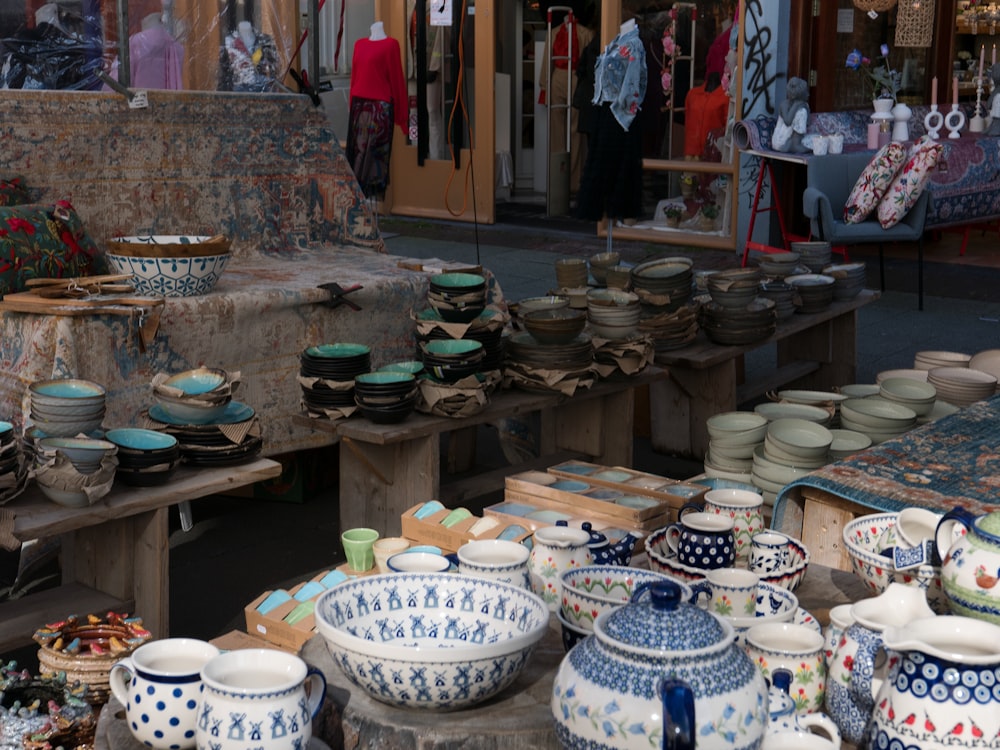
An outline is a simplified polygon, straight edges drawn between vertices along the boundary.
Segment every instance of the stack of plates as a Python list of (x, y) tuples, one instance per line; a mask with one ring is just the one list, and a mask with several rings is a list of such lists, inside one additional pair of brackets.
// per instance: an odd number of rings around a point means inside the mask
[(940, 367), (951, 367), (964, 368), (970, 366), (971, 356), (964, 353), (944, 351), (920, 351), (915, 354), (914, 361), (914, 369), (929, 370)]
[(876, 374), (876, 385), (880, 385), (883, 380), (890, 378), (906, 378), (922, 382), (927, 382), (928, 370), (916, 369), (907, 369), (895, 369), (883, 371)]
[(0, 422), (0, 504), (6, 502), (11, 499), (22, 490), (27, 480), (28, 466), (23, 458), (23, 454), (16, 439), (14, 427), (10, 422)]
[(781, 418), (768, 423), (763, 444), (755, 450), (751, 471), (753, 483), (765, 493), (765, 500), (772, 499), (789, 483), (825, 465), (829, 460), (829, 448), (833, 441), (833, 435), (827, 428), (814, 422), (796, 418)]
[(981, 400), (988, 398), (996, 392), (998, 379), (996, 375), (963, 367), (938, 367), (928, 371), (928, 382), (935, 386), (937, 393), (937, 398), (959, 407), (964, 407)]
[(655, 351), (669, 351), (684, 347), (696, 338), (698, 330), (698, 317), (699, 305), (690, 303), (674, 311), (666, 311), (640, 318), (637, 329), (640, 334), (650, 336), (653, 341)]
[(910, 407), (878, 396), (872, 396), (866, 398), (845, 400), (840, 406), (840, 422), (843, 428), (862, 433), (870, 437), (874, 445), (902, 435), (917, 424), (917, 415)]
[(936, 387), (929, 382), (922, 382), (908, 378), (887, 378), (882, 380), (879, 386), (879, 394), (882, 398), (899, 403), (912, 409), (918, 417), (927, 416), (932, 410), (936, 401), (937, 393)]
[[(300, 354), (300, 375), (305, 378), (318, 378), (311, 387), (302, 384), (303, 402), (306, 407), (320, 412), (343, 407), (353, 407), (355, 403), (353, 383), (356, 376), (370, 371), (370, 346), (353, 343), (335, 343), (309, 347)], [(350, 387), (332, 388), (322, 381), (350, 384)]]
[(774, 300), (777, 319), (781, 320), (789, 317), (794, 314), (796, 307), (795, 298), (796, 300), (795, 288), (788, 284), (782, 281), (764, 282), (760, 288), (759, 295), (767, 299)]
[[(973, 356), (968, 363), (969, 368), (977, 370), (991, 374), (1000, 378), (1000, 349), (991, 349), (982, 351)], [(997, 389), (1000, 390), (1000, 384)]]
[(477, 274), (459, 273), (443, 273), (430, 278), (427, 296), (428, 302), (441, 316), (445, 321), (463, 323), (472, 321), (482, 313), (486, 305), (487, 294), (485, 277)]
[(723, 470), (740, 473), (748, 473), (752, 467), (754, 450), (763, 443), (768, 420), (752, 412), (727, 412), (715, 415), (707, 420), (706, 425), (710, 438), (704, 463)]
[(779, 280), (794, 274), (799, 266), (800, 260), (800, 254), (792, 252), (780, 252), (778, 253), (767, 253), (760, 256), (758, 260), (758, 266), (762, 274), (766, 277)]
[(633, 336), (637, 330), (640, 314), (639, 298), (635, 293), (612, 289), (596, 289), (588, 292), (587, 325), (592, 335), (615, 341), (625, 340)]
[[(183, 424), (174, 419), (156, 404), (148, 410), (148, 416), (158, 431), (174, 436), (178, 441), (182, 460), (189, 464), (201, 466), (218, 466), (239, 464), (255, 458), (260, 452), (263, 442), (257, 425), (258, 419), (253, 408), (244, 403), (234, 400), (227, 405), (224, 414), (212, 424), (200, 425)], [(242, 435), (240, 442), (236, 443), (232, 435)]]
[(831, 243), (823, 241), (800, 241), (791, 243), (791, 250), (800, 254), (800, 262), (815, 274), (821, 273), (823, 268), (829, 265), (832, 257)]
[(769, 456), (764, 443), (756, 447), (753, 455), (751, 473), (751, 483), (760, 490), (766, 504), (773, 505), (778, 495), (786, 485), (797, 479), (810, 473), (824, 464), (816, 460), (803, 460), (806, 465), (796, 466), (790, 465), (790, 460), (772, 460)]
[(700, 325), (705, 331), (709, 339), (715, 343), (725, 345), (743, 345), (766, 339), (776, 331), (777, 322), (774, 301), (759, 297), (743, 308), (730, 308), (724, 307), (713, 301), (708, 302), (701, 307)]
[(633, 291), (646, 293), (650, 295), (669, 297), (669, 301), (663, 305), (669, 311), (676, 310), (686, 304), (692, 296), (693, 278), (693, 260), (685, 257), (669, 257), (645, 262), (635, 266), (631, 272), (631, 286)]
[(96, 383), (78, 379), (56, 379), (32, 382), (29, 386), (30, 415), (34, 424), (48, 437), (70, 437), (82, 433), (89, 433), (99, 428), (105, 413), (106, 388)]
[(419, 344), (421, 360), (427, 373), (434, 378), (440, 381), (451, 383), (482, 371), (485, 351), (481, 342), (469, 339), (435, 339)]
[(153, 486), (165, 484), (173, 473), (180, 461), (180, 447), (175, 436), (157, 431), (133, 428), (119, 428), (107, 431), (106, 440), (118, 446), (118, 465), (115, 476), (116, 480), (134, 486)]
[[(484, 350), (484, 357), (481, 370), (486, 371), (501, 369), (504, 357), (504, 325), (498, 317), (498, 310), (487, 308), (467, 326), (461, 339), (480, 341)], [(452, 335), (446, 328), (434, 326), (424, 335), (416, 333), (417, 347), (416, 356), (420, 356), (419, 344), (436, 339), (452, 339)], [(442, 320), (435, 310), (429, 308), (418, 315), (418, 320), (429, 321)], [(550, 297), (545, 299), (561, 300), (561, 306), (567, 307), (570, 302), (567, 298)], [(548, 306), (552, 309), (560, 305), (553, 303)], [(527, 308), (520, 310), (520, 314), (527, 312)], [(543, 305), (536, 309), (546, 309)]]
[(784, 280), (797, 291), (800, 301), (798, 311), (804, 313), (811, 313), (820, 312), (828, 308), (834, 297), (834, 288), (835, 278), (828, 276), (814, 273), (789, 276)]
[(757, 296), (761, 280), (761, 273), (759, 269), (748, 269), (740, 268), (720, 271), (708, 277), (706, 282), (708, 292), (714, 302), (722, 307), (732, 309), (745, 309)]
[(411, 372), (382, 372), (362, 373), (356, 377), (354, 390), (356, 402), (362, 414), (371, 421), (377, 423), (396, 423), (401, 421), (413, 412), (416, 403), (417, 389), (416, 378)]
[(814, 422), (827, 427), (833, 418), (830, 410), (813, 404), (782, 402), (764, 402), (755, 407), (754, 412), (770, 421), (792, 418)]
[(831, 460), (840, 460), (860, 451), (866, 449), (872, 445), (872, 439), (865, 434), (857, 431), (839, 428), (830, 430), (833, 438), (829, 451)]
[(563, 379), (578, 377), (589, 377), (592, 371), (594, 354), (591, 336), (585, 332), (569, 343), (560, 345), (542, 345), (526, 332), (515, 332), (509, 338), (506, 348), (506, 360), (508, 368), (515, 370), (522, 376), (516, 380), (518, 385), (527, 389), (550, 391), (554, 389), (544, 387), (544, 383), (534, 377), (535, 372), (541, 370), (560, 373)]
[(822, 275), (834, 277), (834, 299), (841, 300), (850, 299), (856, 296), (864, 289), (866, 281), (866, 268), (863, 262), (830, 265), (822, 268)]

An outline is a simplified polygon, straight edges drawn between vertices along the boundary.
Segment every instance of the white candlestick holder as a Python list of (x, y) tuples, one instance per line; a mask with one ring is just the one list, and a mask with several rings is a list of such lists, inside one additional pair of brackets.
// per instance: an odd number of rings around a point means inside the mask
[(982, 76), (976, 77), (976, 103), (973, 117), (969, 120), (969, 131), (977, 133), (985, 131), (985, 119), (982, 115), (982, 98), (984, 79)]
[(956, 139), (960, 138), (960, 132), (964, 126), (966, 119), (964, 114), (957, 103), (951, 106), (951, 111), (945, 116), (944, 121), (945, 127), (949, 130), (949, 139)]
[(945, 120), (944, 115), (940, 112), (936, 103), (930, 105), (930, 110), (926, 115), (924, 119), (924, 125), (928, 136), (936, 141), (939, 137), (940, 131), (944, 125)]

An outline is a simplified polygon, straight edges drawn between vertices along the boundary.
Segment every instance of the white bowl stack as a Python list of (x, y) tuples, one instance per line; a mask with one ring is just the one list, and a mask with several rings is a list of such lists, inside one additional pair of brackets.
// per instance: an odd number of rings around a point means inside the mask
[[(1000, 379), (1000, 349), (981, 350), (970, 359), (968, 364), (969, 368), (981, 371), (996, 376)], [(1000, 385), (998, 385), (997, 391), (1000, 392)]]
[(710, 438), (704, 462), (706, 475), (734, 479), (740, 477), (737, 481), (752, 483), (751, 473), (754, 451), (763, 444), (767, 426), (767, 419), (753, 412), (743, 411), (718, 413), (707, 420), (706, 427)]
[(917, 415), (913, 408), (879, 396), (872, 396), (861, 399), (849, 399), (840, 405), (841, 427), (863, 433), (870, 437), (873, 443), (877, 444), (899, 436), (911, 429), (917, 424)]
[(943, 351), (920, 351), (915, 354), (914, 359), (914, 369), (929, 370), (940, 367), (956, 367), (965, 368), (970, 367), (971, 355), (959, 352)]
[(69, 437), (92, 432), (100, 427), (106, 410), (106, 390), (102, 385), (82, 379), (56, 379), (35, 382), (29, 385), (30, 416), (33, 423), (48, 437)]
[(929, 382), (922, 382), (908, 378), (885, 378), (879, 385), (879, 394), (882, 398), (899, 403), (912, 409), (916, 414), (918, 418), (930, 414), (937, 398), (937, 388)]
[(787, 484), (829, 463), (829, 449), (833, 439), (831, 432), (824, 426), (808, 420), (796, 418), (779, 418), (768, 423), (763, 444), (753, 453), (752, 482), (761, 489), (766, 503), (773, 504), (776, 497)]
[(641, 310), (638, 294), (615, 289), (591, 289), (587, 295), (587, 322), (590, 332), (595, 336), (611, 340), (624, 340), (633, 337), (637, 330)]
[(853, 262), (855, 263), (835, 264), (824, 267), (822, 273), (835, 279), (833, 293), (835, 300), (851, 299), (856, 296), (864, 289), (866, 281), (866, 267), (864, 262)]
[(959, 407), (966, 407), (976, 402), (990, 397), (996, 392), (998, 380), (995, 375), (966, 367), (937, 367), (928, 371), (928, 382), (935, 386), (939, 399)]
[(790, 252), (780, 252), (776, 253), (767, 253), (760, 256), (757, 262), (757, 264), (764, 276), (773, 279), (781, 280), (787, 276), (795, 274), (799, 268), (800, 256), (798, 253)]
[(862, 432), (840, 428), (830, 429), (833, 437), (829, 452), (830, 457), (832, 461), (838, 461), (872, 446), (872, 439)]

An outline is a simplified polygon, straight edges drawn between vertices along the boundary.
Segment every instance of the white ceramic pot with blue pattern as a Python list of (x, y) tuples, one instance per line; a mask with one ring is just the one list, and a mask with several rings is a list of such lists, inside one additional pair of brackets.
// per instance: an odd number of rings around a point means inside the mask
[(889, 677), (881, 684), (866, 737), (866, 746), (872, 750), (908, 749), (931, 750), (984, 750), (998, 747), (1000, 737), (1000, 625), (955, 614), (918, 619), (904, 626), (888, 628), (884, 634), (884, 644), (891, 656)]
[(681, 588), (672, 581), (662, 581), (634, 594), (631, 603), (601, 614), (594, 623), (594, 633), (575, 646), (564, 658), (555, 676), (551, 702), (557, 735), (564, 747), (576, 749), (617, 748), (647, 750), (664, 746), (664, 736), (671, 737), (670, 747), (704, 750), (754, 750), (760, 746), (767, 727), (768, 691), (760, 671), (737, 644), (733, 626), (713, 614), (683, 600)]

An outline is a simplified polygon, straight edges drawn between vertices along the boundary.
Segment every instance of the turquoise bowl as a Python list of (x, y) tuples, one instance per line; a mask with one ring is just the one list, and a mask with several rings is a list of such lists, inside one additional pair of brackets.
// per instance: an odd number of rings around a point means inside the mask
[(382, 385), (402, 383), (407, 383), (415, 381), (415, 374), (407, 372), (376, 371), (355, 376), (355, 383)]
[(485, 284), (485, 277), (477, 274), (461, 273), (445, 273), (431, 277), (430, 282), (431, 284), (440, 288), (451, 288), (455, 289), (468, 288), (476, 288)]
[(370, 347), (362, 344), (350, 343), (336, 343), (332, 344), (323, 344), (309, 347), (305, 350), (309, 356), (327, 358), (339, 358), (352, 357), (370, 354)]
[(381, 367), (379, 371), (384, 372), (396, 372), (409, 373), (415, 375), (420, 374), (424, 369), (423, 363), (419, 361), (402, 361), (388, 364)]
[(208, 368), (198, 368), (179, 373), (167, 379), (163, 384), (182, 391), (188, 395), (200, 395), (216, 389), (226, 382), (226, 376), (223, 370)]
[(435, 339), (425, 343), (424, 348), (427, 353), (434, 355), (459, 355), (471, 353), (482, 349), (482, 344), (479, 340), (465, 339)]
[(156, 431), (138, 428), (116, 428), (105, 432), (105, 439), (123, 448), (141, 451), (161, 450), (171, 448), (177, 444), (176, 438), (169, 434)]
[(33, 402), (40, 403), (61, 404), (68, 400), (78, 403), (83, 401), (96, 402), (103, 402), (106, 395), (106, 389), (98, 383), (80, 379), (56, 379), (44, 381), (37, 381), (30, 384), (29, 389)]

